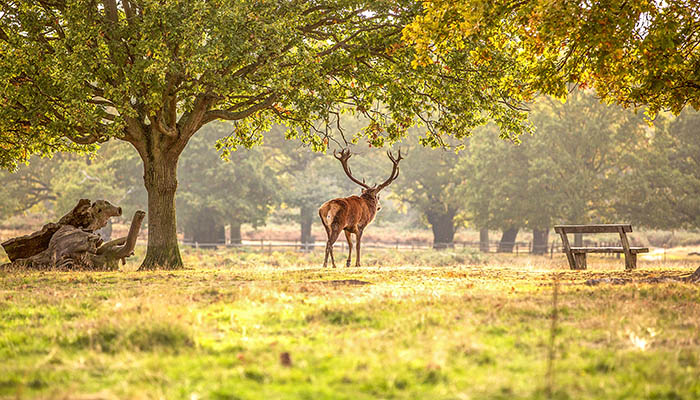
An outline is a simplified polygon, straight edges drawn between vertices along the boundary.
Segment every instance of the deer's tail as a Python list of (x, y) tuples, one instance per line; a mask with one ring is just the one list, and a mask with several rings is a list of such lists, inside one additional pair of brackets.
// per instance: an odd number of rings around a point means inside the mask
[(323, 223), (326, 227), (330, 228), (334, 220), (336, 215), (340, 209), (340, 205), (332, 202), (325, 202), (319, 210), (319, 215)]

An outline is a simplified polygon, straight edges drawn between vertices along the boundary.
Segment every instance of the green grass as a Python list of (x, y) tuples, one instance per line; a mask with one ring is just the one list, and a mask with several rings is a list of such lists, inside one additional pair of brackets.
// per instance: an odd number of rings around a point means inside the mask
[[(634, 280), (649, 277), (679, 276), (695, 268), (681, 262), (640, 261), (639, 271), (624, 273), (621, 259), (591, 258), (588, 271), (567, 271), (564, 258), (482, 256), (469, 252), (368, 252), (362, 268), (321, 269), (320, 254), (187, 250), (183, 254), (189, 268), (182, 271), (133, 272), (133, 260), (126, 270), (114, 272), (0, 272), (0, 398), (24, 398), (343, 399), (525, 399), (550, 397), (560, 399), (691, 399), (700, 398), (700, 291), (697, 286), (674, 282), (587, 286), (583, 283), (590, 278), (621, 277)], [(560, 278), (553, 380), (547, 380), (547, 360), (550, 349), (553, 279)], [(282, 360), (287, 352), (292, 365)]]

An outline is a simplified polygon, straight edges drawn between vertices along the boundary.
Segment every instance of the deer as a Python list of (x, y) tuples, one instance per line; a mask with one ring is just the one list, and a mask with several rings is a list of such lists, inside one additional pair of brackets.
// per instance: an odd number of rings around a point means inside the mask
[(402, 159), (400, 149), (396, 159), (391, 152), (386, 152), (393, 165), (392, 172), (388, 179), (382, 183), (369, 186), (364, 179), (360, 181), (353, 176), (348, 164), (351, 154), (348, 149), (343, 149), (340, 153), (334, 152), (334, 157), (340, 161), (345, 173), (350, 180), (363, 188), (360, 196), (353, 196), (333, 199), (326, 202), (319, 208), (319, 215), (328, 237), (326, 245), (323, 268), (327, 267), (328, 257), (330, 256), (333, 268), (336, 268), (333, 252), (333, 246), (341, 231), (345, 232), (349, 250), (346, 266), (350, 268), (353, 245), (351, 235), (355, 234), (357, 239), (356, 246), (356, 267), (361, 267), (360, 257), (361, 239), (365, 228), (373, 221), (376, 214), (381, 208), (379, 201), (379, 192), (393, 182), (399, 175), (399, 163)]

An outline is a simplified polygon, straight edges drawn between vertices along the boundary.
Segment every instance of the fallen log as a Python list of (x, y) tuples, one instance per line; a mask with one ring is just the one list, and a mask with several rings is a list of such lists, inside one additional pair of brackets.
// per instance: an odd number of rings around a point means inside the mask
[(109, 202), (102, 200), (91, 203), (83, 198), (73, 210), (60, 219), (58, 224), (48, 224), (40, 231), (23, 237), (12, 239), (2, 244), (8, 254), (12, 251), (11, 262), (2, 267), (29, 269), (61, 269), (116, 270), (120, 260), (125, 264), (125, 259), (133, 254), (138, 235), (146, 213), (140, 210), (135, 213), (127, 236), (104, 243), (99, 234), (93, 232), (105, 225), (111, 216), (121, 215), (121, 208), (112, 206)]
[(120, 216), (122, 213), (122, 208), (114, 206), (106, 200), (99, 200), (92, 202), (87, 199), (80, 199), (75, 207), (58, 221), (58, 223), (47, 223), (41, 230), (28, 235), (14, 238), (6, 241), (1, 244), (5, 251), (11, 261), (28, 258), (36, 255), (48, 249), (50, 240), (62, 226), (68, 225), (88, 231), (93, 232), (105, 226), (108, 220), (113, 216)]

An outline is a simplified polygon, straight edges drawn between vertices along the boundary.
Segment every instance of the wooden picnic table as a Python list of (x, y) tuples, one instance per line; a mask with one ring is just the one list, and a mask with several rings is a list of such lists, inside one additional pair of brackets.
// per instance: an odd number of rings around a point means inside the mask
[[(625, 255), (625, 266), (626, 270), (631, 270), (636, 268), (637, 254), (642, 253), (649, 252), (649, 249), (644, 247), (630, 247), (627, 233), (632, 232), (632, 228), (631, 224), (591, 224), (587, 225), (556, 225), (554, 228), (556, 233), (561, 235), (563, 247), (563, 252), (566, 253), (571, 270), (585, 270), (587, 266), (586, 263), (586, 253), (621, 253)], [(621, 245), (620, 247), (611, 246), (597, 247), (590, 246), (572, 247), (569, 242), (567, 234), (571, 234), (586, 233), (619, 233)]]

